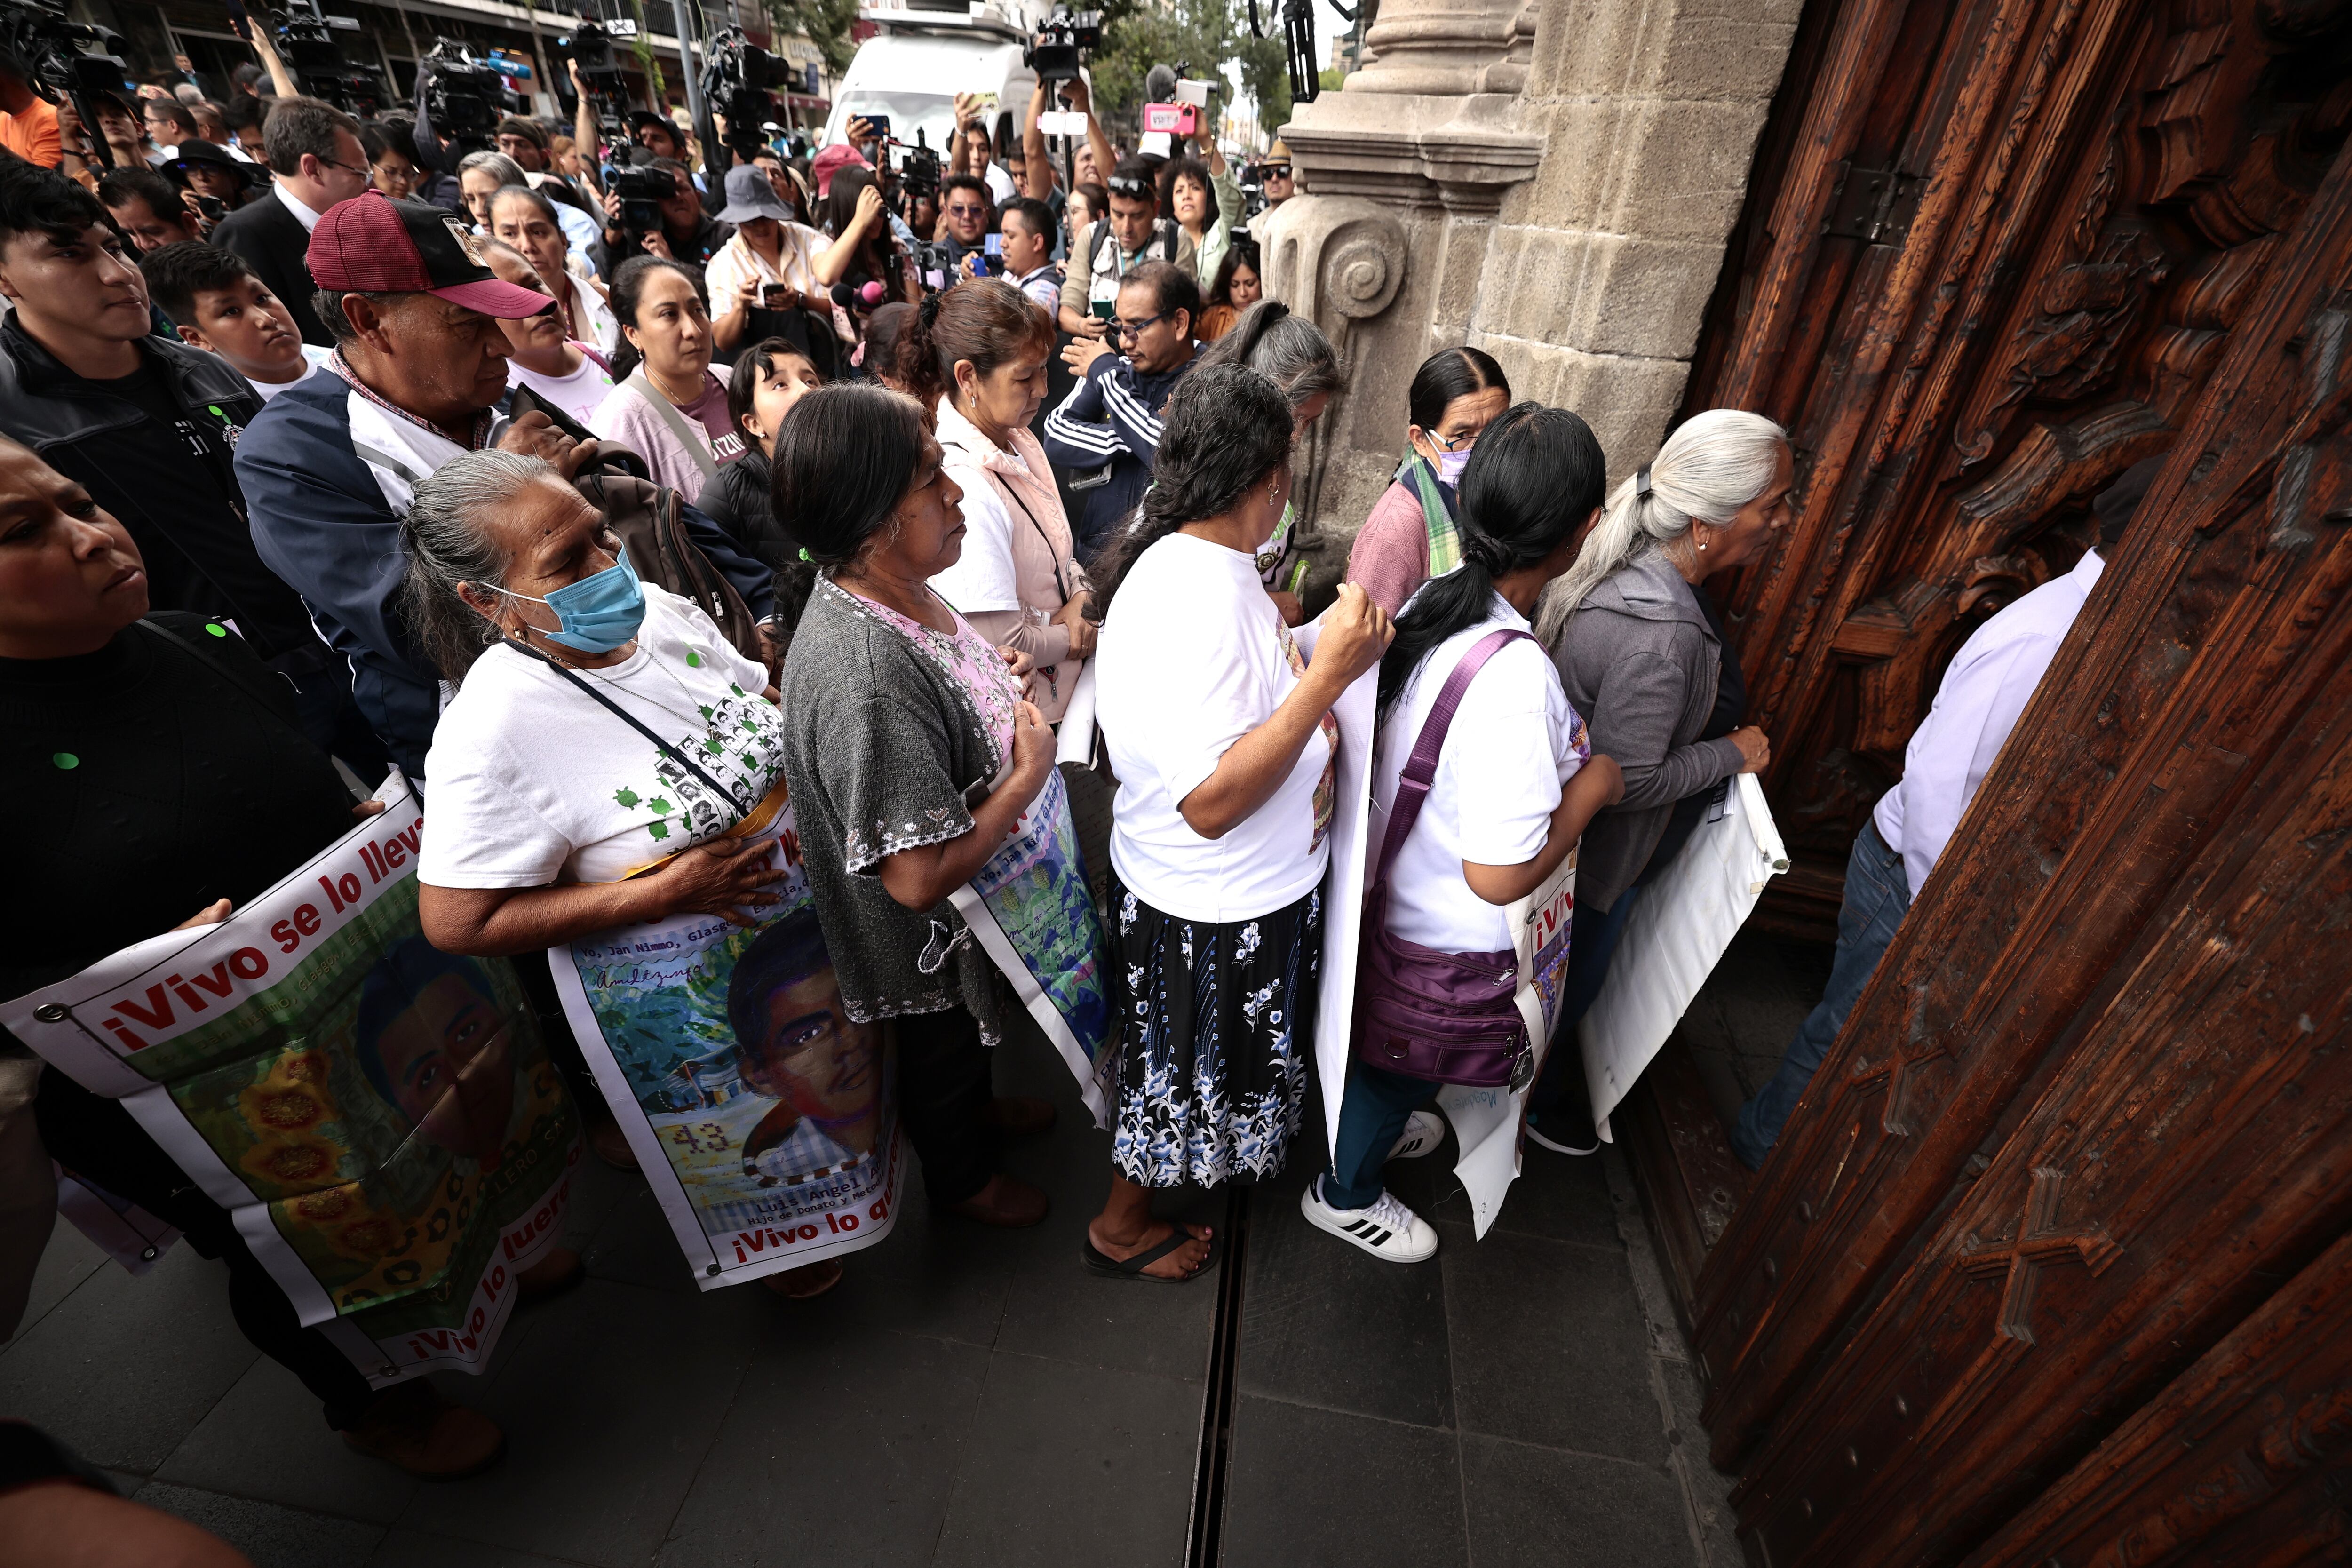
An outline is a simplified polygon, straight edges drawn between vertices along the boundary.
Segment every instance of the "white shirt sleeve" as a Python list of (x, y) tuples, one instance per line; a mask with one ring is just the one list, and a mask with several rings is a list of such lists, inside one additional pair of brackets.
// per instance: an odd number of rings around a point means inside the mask
[(504, 704), (467, 705), (462, 697), (440, 716), (426, 764), (432, 796), (419, 859), (418, 879), (428, 886), (470, 889), (530, 889), (554, 884), (574, 846), (523, 801), (510, 774), (511, 762), (488, 731), (505, 722)]
[(1916, 898), (2032, 695), (2063, 638), (2034, 635), (2008, 642), (1949, 671), (1931, 711), (1909, 743), (1900, 791), (1900, 849), (1912, 897)]
[[(1544, 847), (1561, 793), (1560, 752), (1564, 742), (1547, 715), (1540, 678), (1518, 679), (1527, 672), (1490, 668), (1471, 686), (1449, 731), (1439, 772), (1456, 810), (1462, 859), (1484, 865), (1516, 866), (1535, 858)], [(1493, 664), (1544, 659), (1533, 645), (1516, 645), (1497, 655)]]
[(966, 616), (1021, 609), (1012, 551), (1011, 520), (1000, 496), (978, 468), (954, 463), (944, 468), (964, 492), (961, 506), (966, 531), (960, 558), (952, 566), (930, 579), (931, 587), (954, 608)]

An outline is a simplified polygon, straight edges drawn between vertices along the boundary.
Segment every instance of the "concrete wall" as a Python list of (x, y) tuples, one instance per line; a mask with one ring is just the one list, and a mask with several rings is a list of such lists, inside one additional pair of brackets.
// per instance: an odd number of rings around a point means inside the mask
[(1676, 407), (1762, 126), (1792, 40), (1801, 0), (1389, 0), (1369, 39), (1374, 63), (1297, 113), (1285, 132), (1306, 191), (1268, 220), (1268, 277), (1276, 296), (1315, 316), (1354, 369), (1350, 395), (1326, 418), (1309, 482), (1325, 580), (1339, 577), (1347, 544), (1403, 448), (1405, 388), (1420, 361), (1439, 347), (1467, 342), (1494, 354), (1511, 376), (1515, 396), (1574, 408), (1592, 424), (1619, 477), (1651, 457)]

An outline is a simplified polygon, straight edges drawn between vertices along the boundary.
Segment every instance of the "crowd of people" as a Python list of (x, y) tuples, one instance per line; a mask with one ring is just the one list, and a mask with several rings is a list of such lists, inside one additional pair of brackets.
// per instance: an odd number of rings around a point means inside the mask
[[(1372, 809), (1411, 826), (1379, 851), (1370, 933), (1397, 963), (1508, 966), (1508, 910), (1580, 854), (1559, 1032), (1529, 1099), (1529, 1139), (1569, 1155), (1596, 1149), (1574, 1039), (1636, 900), (1689, 838), (1715, 786), (1770, 761), (1707, 579), (1759, 559), (1791, 514), (1789, 437), (1750, 412), (1699, 413), (1612, 489), (1599, 441), (1576, 412), (1516, 400), (1504, 366), (1473, 347), (1443, 349), (1412, 377), (1395, 469), (1311, 631), (1293, 489), (1303, 439), (1351, 376), (1318, 327), (1266, 298), (1233, 169), (1212, 136), (1166, 160), (1118, 155), (1094, 126), (1066, 191), (1031, 112), (1018, 148), (969, 120), (936, 192), (909, 188), (864, 123), (808, 158), (725, 150), (709, 168), (675, 121), (646, 111), (633, 128), (668, 192), (646, 212), (600, 183), (596, 125), (506, 121), (488, 147), (461, 152), (420, 118), (362, 122), (284, 90), (256, 110), (204, 112), (167, 90), (100, 117), (116, 167), (98, 170), (69, 116), (0, 153), (0, 755), (43, 906), (13, 918), (0, 986), (20, 995), (160, 931), (225, 919), (350, 828), (355, 792), (398, 764), (425, 801), (418, 919), (439, 952), (521, 961), (600, 931), (684, 913), (756, 922), (778, 868), (742, 832), (785, 800), (846, 1016), (890, 1028), (898, 1114), (932, 1205), (985, 1226), (1036, 1224), (1047, 1195), (1002, 1169), (999, 1146), (1052, 1127), (1051, 1103), (993, 1094), (990, 1054), (1016, 1006), (954, 900), (1055, 780), (1108, 800), (1108, 842), (1087, 844), (1115, 1032), (1110, 1188), (1078, 1261), (1100, 1276), (1181, 1285), (1213, 1263), (1220, 1238), (1155, 1212), (1156, 1194), (1273, 1176), (1295, 1157), (1312, 1068), (1344, 696), (1367, 675), (1377, 686)], [(0, 1327), (12, 1329), (49, 1222), (28, 1147), (163, 1218), (227, 1266), (239, 1327), (304, 1381), (351, 1446), (423, 1476), (466, 1474), (497, 1457), (498, 1428), (417, 1379), (376, 1393), (291, 1306), (221, 1209), (125, 1112), (0, 1037), (0, 1134), (14, 1183), (0, 1231)], [(1759, 1164), (2098, 569), (2091, 552), (2061, 602), (2033, 595), (1978, 634), (1856, 855), (1833, 993), (1738, 1128), (1741, 1156)], [(1436, 1233), (1385, 1186), (1383, 1165), (1434, 1148), (1435, 1058), (1360, 1046), (1347, 1077), (1332, 1165), (1305, 1190), (1312, 1224), (1385, 1261), (1428, 1258)], [(593, 1082), (557, 1042), (598, 1156), (635, 1161)], [(1057, 764), (1057, 733), (1090, 667), (1097, 763)], [(558, 1247), (521, 1277), (526, 1298), (575, 1279), (579, 1259)], [(840, 1279), (837, 1258), (767, 1277), (796, 1300)], [(21, 69), (0, 60), (0, 102), (22, 127)]]

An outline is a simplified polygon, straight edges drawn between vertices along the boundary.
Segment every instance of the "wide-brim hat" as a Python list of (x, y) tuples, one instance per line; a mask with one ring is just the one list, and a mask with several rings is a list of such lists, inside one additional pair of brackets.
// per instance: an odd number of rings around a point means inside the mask
[(373, 190), (332, 206), (320, 220), (310, 237), (305, 261), (313, 279), (322, 290), (372, 293), (427, 292), (496, 319), (524, 320), (556, 306), (551, 297), (499, 279), (483, 259), (483, 241), (448, 210), (429, 204), (394, 201)]
[(180, 142), (173, 156), (160, 165), (161, 171), (177, 188), (187, 189), (188, 171), (193, 167), (231, 173), (248, 189), (258, 182), (260, 176), (257, 165), (238, 159), (226, 148), (200, 138), (190, 138)]
[(769, 218), (780, 221), (796, 221), (796, 215), (775, 192), (766, 171), (753, 165), (742, 165), (728, 170), (723, 185), (728, 204), (715, 216), (718, 221), (739, 225), (751, 219)]

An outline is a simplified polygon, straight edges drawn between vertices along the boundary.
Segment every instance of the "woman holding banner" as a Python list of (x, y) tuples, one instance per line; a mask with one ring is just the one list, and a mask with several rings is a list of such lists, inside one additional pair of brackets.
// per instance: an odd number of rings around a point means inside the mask
[(1576, 1027), (1599, 994), (1640, 885), (1665, 868), (1696, 825), (1710, 791), (1735, 773), (1761, 772), (1769, 761), (1769, 739), (1756, 726), (1740, 724), (1745, 692), (1737, 659), (1699, 584), (1713, 574), (1739, 567), (1762, 553), (1789, 518), (1794, 466), (1786, 435), (1777, 424), (1756, 413), (1718, 408), (1696, 415), (1673, 432), (1654, 459), (1619, 486), (1570, 570), (1545, 597), (1538, 626), (1571, 701), (1590, 723), (1593, 743), (1616, 758), (1624, 773), (1623, 798), (1596, 819), (1580, 854), (1571, 952), (1555, 1026), (1555, 1047), (1528, 1100), (1528, 1137), (1559, 1153), (1591, 1154), (1600, 1142), (1582, 1093)]
[(1260, 582), (1255, 561), (1289, 504), (1293, 407), (1282, 389), (1259, 371), (1232, 363), (1197, 369), (1171, 395), (1150, 491), (1105, 574), (1097, 713), (1118, 784), (1111, 840), (1115, 997), (1124, 1016), (1111, 1197), (1089, 1229), (1082, 1260), (1097, 1275), (1181, 1282), (1208, 1264), (1209, 1230), (1154, 1220), (1152, 1189), (1272, 1176), (1280, 1171), (1298, 1121), (1309, 1065), (1339, 740), (1331, 708), (1389, 644), (1390, 622), (1359, 590), (1345, 589), (1319, 626), (1310, 665)]
[[(1616, 763), (1591, 752), (1584, 727), (1528, 623), (1544, 587), (1570, 568), (1580, 531), (1599, 515), (1606, 463), (1590, 427), (1574, 413), (1522, 403), (1486, 426), (1460, 485), (1460, 568), (1423, 584), (1406, 604), (1380, 671), (1381, 736), (1371, 773), (1377, 819), (1387, 818), (1373, 879), (1358, 990), (1358, 1039), (1338, 1122), (1333, 1169), (1301, 1194), (1309, 1223), (1388, 1261), (1416, 1262), (1436, 1250), (1436, 1233), (1382, 1186), (1381, 1168), (1414, 1110), (1448, 1081), (1507, 1084), (1514, 1055), (1529, 1044), (1513, 997), (1492, 982), (1515, 965), (1514, 936), (1505, 910), (1553, 878), (1594, 816), (1622, 793)], [(1433, 1031), (1420, 1032), (1416, 993), (1448, 996)]]
[[(781, 717), (763, 667), (742, 658), (698, 606), (639, 580), (600, 514), (543, 459), (490, 449), (459, 456), (421, 484), (403, 523), (405, 613), (444, 679), (458, 688), (438, 721), (426, 765), (432, 786), (432, 830), (425, 837), (419, 912), (433, 944), (450, 953), (517, 955), (685, 913), (707, 914), (749, 929), (774, 904), (783, 870), (761, 836), (782, 816)], [(841, 1264), (829, 1258), (764, 1277), (771, 1289), (793, 1300), (817, 1294), (839, 1280)]]
[[(187, 615), (148, 616), (147, 577), (140, 552), (118, 521), (21, 445), (0, 439), (0, 707), (7, 715), (0, 769), (8, 799), (56, 830), (26, 836), (15, 851), (13, 873), (43, 896), (11, 922), (0, 999), (21, 997), (162, 933), (221, 924), (343, 837), (377, 805), (354, 805), (331, 759), (303, 736), (278, 681), (225, 625)], [(456, 1479), (496, 1462), (504, 1438), (490, 1420), (446, 1399), (420, 1376), (377, 1392), (327, 1324), (310, 1328), (231, 1215), (118, 1100), (95, 1093), (53, 1066), (41, 1070), (31, 1169), (46, 1183), (51, 1159), (178, 1228), (198, 1252), (226, 1263), (233, 1316), (251, 1344), (298, 1376), (352, 1447), (425, 1479)], [(522, 1276), (526, 1294), (577, 1278), (578, 1256), (558, 1247)], [(339, 1049), (306, 1079), (328, 1095), (362, 1079), (362, 1064)], [(425, 1095), (411, 1094), (415, 1115), (442, 1128), (470, 1123), (473, 1107)], [(0, 1311), (23, 1302), (13, 1258), (0, 1254)], [(27, 1062), (16, 1040), (0, 1030), (0, 1068), (19, 1073)], [(386, 999), (386, 1029), (398, 1033), (397, 1007)]]
[(1001, 652), (927, 585), (956, 563), (963, 538), (960, 490), (920, 405), (874, 384), (852, 383), (823, 387), (803, 396), (785, 417), (772, 456), (774, 513), (820, 571), (782, 671), (786, 719), (783, 752), (811, 885), (848, 1014), (866, 1024), (892, 1020), (900, 1075), (899, 1113), (918, 1154), (931, 1205), (984, 1225), (1018, 1228), (1045, 1218), (1046, 1194), (996, 1170), (991, 1136), (1042, 1133), (1055, 1118), (1050, 1101), (991, 1096), (991, 1055), (1005, 1015), (997, 969), (954, 902), (1012, 837), (1054, 773), (1053, 735), (1022, 691), (1028, 658)]

